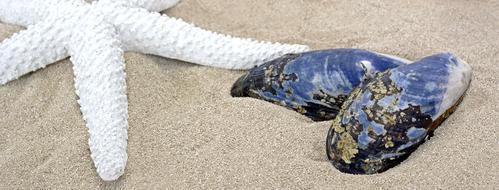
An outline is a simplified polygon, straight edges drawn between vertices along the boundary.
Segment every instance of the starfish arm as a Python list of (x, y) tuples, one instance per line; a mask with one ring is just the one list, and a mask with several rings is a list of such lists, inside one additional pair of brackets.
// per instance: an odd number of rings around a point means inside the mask
[(15, 34), (9, 38), (0, 43), (0, 84), (4, 84), (19, 77), (28, 73), (44, 67), (59, 60), (66, 58), (69, 55), (64, 47), (64, 36), (69, 35), (70, 34), (58, 30), (62, 27), (52, 22), (47, 21), (28, 27), (28, 29)]
[(89, 132), (89, 144), (91, 155), (98, 173), (103, 180), (110, 181), (117, 179), (123, 174), (126, 166), (127, 158), (126, 147), (127, 149), (127, 131), (128, 127), (127, 118), (128, 118), (124, 58), (122, 49), (113, 26), (104, 22), (103, 19), (88, 18), (87, 23), (80, 24), (73, 35), (69, 49), (75, 77), (75, 83), (76, 93), (79, 97), (78, 101), (84, 119)]
[(133, 7), (144, 8), (150, 11), (158, 12), (164, 10), (168, 9), (174, 6), (179, 3), (180, 0), (99, 0), (103, 3), (120, 3), (124, 4), (129, 7)]
[(113, 15), (120, 15), (111, 18), (117, 28), (125, 47), (128, 50), (151, 54), (172, 58), (203, 65), (232, 69), (248, 69), (288, 53), (294, 53), (303, 52), (309, 50), (309, 46), (263, 42), (255, 41), (248, 39), (243, 39), (219, 34), (205, 30), (187, 23), (179, 19), (171, 18), (165, 15), (162, 16), (157, 13), (150, 13), (143, 9), (121, 8)]
[(27, 26), (38, 23), (41, 20), (46, 18), (50, 16), (50, 11), (55, 7), (81, 5), (85, 3), (81, 0), (0, 0), (0, 21), (4, 22), (23, 26)]
[(35, 24), (39, 19), (39, 11), (36, 9), (41, 6), (46, 6), (40, 2), (36, 0), (0, 0), (0, 20), (4, 22), (24, 26)]

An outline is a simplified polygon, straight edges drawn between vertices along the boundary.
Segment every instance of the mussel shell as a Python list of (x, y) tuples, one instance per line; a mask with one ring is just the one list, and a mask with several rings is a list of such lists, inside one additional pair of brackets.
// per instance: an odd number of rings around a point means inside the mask
[(410, 155), (455, 109), (462, 99), (471, 82), (471, 69), (469, 65), (448, 52), (427, 57), (417, 62), (380, 73), (374, 78), (362, 84), (352, 92), (338, 116), (333, 122), (326, 140), (328, 158), (336, 168), (343, 172), (355, 174), (370, 174), (382, 172), (398, 164)]
[(409, 61), (396, 57), (377, 53), (359, 49), (330, 49), (296, 54), (288, 54), (253, 69), (247, 74), (238, 79), (231, 91), (232, 96), (237, 97), (252, 97), (268, 101), (294, 110), (305, 115), (315, 121), (331, 120), (336, 116), (343, 103), (352, 90), (356, 87), (364, 80), (379, 72), (409, 63)]

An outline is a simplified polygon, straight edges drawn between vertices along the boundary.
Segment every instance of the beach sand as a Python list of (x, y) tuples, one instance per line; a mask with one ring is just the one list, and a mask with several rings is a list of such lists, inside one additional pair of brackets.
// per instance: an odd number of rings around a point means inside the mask
[[(499, 189), (499, 2), (488, 0), (467, 1), (463, 0), (385, 1), (338, 0), (275, 0), (184, 0), (176, 7), (165, 12), (171, 16), (178, 17), (207, 29), (236, 36), (283, 42), (309, 44), (313, 49), (336, 48), (362, 48), (403, 57), (414, 60), (437, 52), (451, 51), (473, 66), (473, 81), (466, 97), (455, 113), (437, 129), (434, 137), (423, 145), (401, 164), (381, 174), (373, 175), (351, 175), (338, 172), (325, 158), (325, 138), (331, 122), (316, 123), (293, 111), (259, 100), (248, 98), (231, 98), (230, 93), (231, 84), (245, 72), (204, 67), (180, 61), (135, 53), (126, 53), (129, 112), (128, 164), (125, 174), (115, 182), (105, 183), (98, 177), (90, 157), (87, 131), (76, 101), (71, 63), (66, 59), (0, 87), (0, 189), (39, 188), (43, 189), (64, 188), (93, 189), (98, 188), (121, 189), (164, 188), (238, 188), (357, 189), (361, 188), (398, 189), (448, 188), (453, 189)], [(16, 26), (0, 23), (0, 41), (23, 28)]]

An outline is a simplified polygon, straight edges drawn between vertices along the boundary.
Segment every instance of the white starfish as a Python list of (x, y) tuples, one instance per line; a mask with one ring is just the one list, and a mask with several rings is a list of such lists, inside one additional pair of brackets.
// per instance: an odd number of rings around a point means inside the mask
[(180, 0), (102, 0), (89, 4), (81, 0), (0, 0), (0, 21), (26, 26), (27, 30), (21, 31), (0, 43), (0, 84), (4, 84), (23, 75), (70, 56), (75, 76), (75, 86), (84, 120), (89, 131), (89, 144), (92, 158), (98, 173), (103, 180), (115, 180), (124, 173), (127, 159), (127, 120), (128, 116), (123, 51), (134, 51), (162, 56), (210, 66), (235, 69), (246, 69), (287, 53), (300, 52), (308, 50), (307, 46), (298, 45), (274, 44), (230, 37), (203, 30), (180, 20), (148, 11), (159, 11), (174, 6)]

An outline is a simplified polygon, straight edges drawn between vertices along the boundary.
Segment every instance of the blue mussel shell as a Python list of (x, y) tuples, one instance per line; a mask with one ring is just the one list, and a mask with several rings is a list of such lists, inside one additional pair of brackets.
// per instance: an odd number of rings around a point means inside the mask
[(237, 97), (252, 97), (268, 101), (294, 110), (305, 115), (315, 121), (331, 120), (335, 118), (343, 103), (354, 88), (358, 86), (362, 81), (372, 77), (377, 73), (403, 65), (405, 65), (410, 62), (401, 58), (358, 49), (330, 49), (296, 54), (289, 54), (264, 64), (251, 70), (249, 73), (241, 77), (234, 85), (231, 91), (232, 96)]
[(471, 81), (471, 69), (468, 64), (449, 53), (442, 53), (424, 58), (416, 62), (379, 73), (374, 77), (364, 82), (350, 94), (338, 116), (333, 122), (327, 137), (327, 155), (329, 159), (336, 168), (343, 172), (355, 174), (370, 174), (382, 172), (396, 165), (402, 161), (430, 136), (435, 129), (454, 111), (462, 99)]

